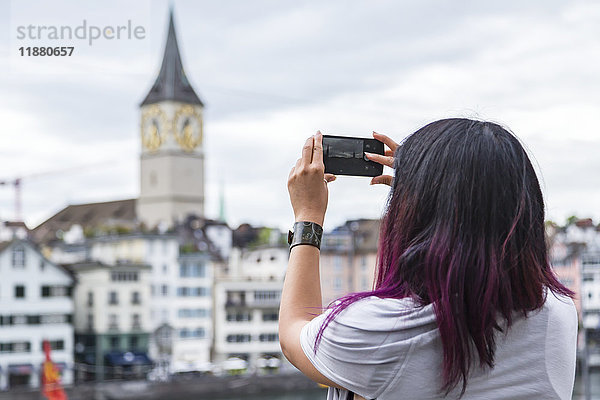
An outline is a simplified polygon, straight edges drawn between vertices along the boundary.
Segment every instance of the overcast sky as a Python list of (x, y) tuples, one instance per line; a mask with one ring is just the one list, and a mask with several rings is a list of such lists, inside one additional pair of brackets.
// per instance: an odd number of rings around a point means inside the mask
[[(306, 137), (319, 129), (324, 133), (367, 136), (374, 130), (400, 140), (431, 120), (456, 115), (494, 120), (510, 128), (525, 143), (537, 163), (547, 203), (548, 218), (561, 222), (569, 215), (600, 217), (600, 3), (581, 1), (360, 1), (180, 1), (174, 1), (176, 27), (186, 73), (205, 105), (205, 132), (207, 216), (217, 217), (220, 184), (224, 186), (228, 222), (234, 227), (243, 222), (288, 228), (293, 220), (285, 182)], [(23, 215), (31, 228), (69, 204), (138, 197), (140, 104), (159, 70), (167, 25), (168, 7), (167, 1), (55, 1), (0, 2), (0, 79), (1, 161), (0, 180), (23, 176)], [(73, 57), (21, 57), (17, 48), (42, 42), (17, 40), (17, 26), (30, 24), (78, 26), (85, 19), (88, 25), (107, 26), (131, 23), (145, 27), (144, 40), (100, 40), (90, 46), (84, 41), (57, 40), (54, 44), (76, 46)], [(326, 230), (350, 218), (380, 217), (387, 194), (386, 187), (369, 187), (367, 178), (341, 178), (330, 185), (330, 199)], [(0, 186), (0, 219), (12, 219), (14, 196), (12, 187)]]

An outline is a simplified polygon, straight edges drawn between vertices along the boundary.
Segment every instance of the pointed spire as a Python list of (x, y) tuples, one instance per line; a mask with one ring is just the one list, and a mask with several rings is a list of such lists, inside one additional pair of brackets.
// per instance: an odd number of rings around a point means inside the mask
[(173, 15), (173, 8), (171, 4), (169, 14), (169, 24), (163, 59), (160, 71), (156, 80), (150, 91), (141, 104), (141, 106), (166, 100), (179, 101), (185, 103), (203, 106), (202, 102), (196, 94), (186, 76), (181, 59), (180, 52), (178, 46)]

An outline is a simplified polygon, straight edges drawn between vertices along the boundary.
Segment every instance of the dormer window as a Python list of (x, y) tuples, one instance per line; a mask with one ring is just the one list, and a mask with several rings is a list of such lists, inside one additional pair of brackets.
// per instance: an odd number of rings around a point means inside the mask
[(25, 268), (25, 250), (23, 246), (22, 245), (18, 245), (14, 247), (13, 246), (12, 257), (12, 263), (13, 267)]

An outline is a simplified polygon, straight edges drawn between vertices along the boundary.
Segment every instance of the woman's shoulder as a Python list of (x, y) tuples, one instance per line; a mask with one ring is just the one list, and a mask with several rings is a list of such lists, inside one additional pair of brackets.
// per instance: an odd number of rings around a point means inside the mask
[(420, 326), (428, 326), (428, 330), (435, 329), (437, 325), (432, 305), (421, 305), (411, 298), (384, 298), (376, 296), (370, 296), (356, 301), (350, 305), (335, 318), (337, 322), (349, 326), (361, 327), (362, 329), (393, 332), (394, 331), (401, 331), (414, 328)]

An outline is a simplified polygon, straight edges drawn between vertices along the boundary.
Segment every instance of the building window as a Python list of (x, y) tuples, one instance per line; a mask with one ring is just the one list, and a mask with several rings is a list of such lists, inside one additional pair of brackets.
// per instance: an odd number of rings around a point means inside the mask
[(228, 312), (226, 316), (227, 321), (232, 322), (244, 322), (251, 321), (252, 319), (252, 314), (248, 311), (242, 311), (238, 312)]
[(227, 307), (234, 306), (240, 306), (242, 307), (246, 305), (246, 293), (243, 291), (227, 291), (226, 294), (227, 298), (226, 301), (226, 305)]
[(177, 296), (182, 297), (201, 297), (209, 295), (210, 290), (206, 287), (178, 287), (177, 290)]
[(111, 280), (114, 281), (137, 281), (139, 280), (139, 276), (138, 272), (134, 271), (114, 271), (112, 272), (111, 273)]
[(93, 307), (94, 299), (94, 295), (92, 291), (89, 291), (87, 294), (87, 305), (91, 307), (92, 305)]
[(259, 341), (262, 342), (274, 342), (279, 340), (278, 338), (278, 334), (276, 333), (270, 333), (266, 334), (260, 334), (259, 337)]
[(136, 330), (140, 330), (141, 329), (140, 314), (139, 314), (135, 313), (137, 314), (132, 314), (132, 329)]
[(16, 285), (15, 288), (14, 295), (15, 293), (15, 298), (25, 298), (25, 286), (23, 285)]
[(45, 264), (46, 264), (43, 258), (42, 260), (41, 258), (40, 263), (40, 270), (43, 271), (45, 270)]
[(342, 278), (338, 276), (334, 278), (333, 285), (334, 289), (339, 290), (342, 288)]
[(178, 310), (178, 314), (179, 318), (204, 318), (210, 316), (209, 310), (201, 308), (196, 308), (198, 309), (180, 309)]
[(47, 286), (45, 285), (41, 287), (41, 297), (49, 297), (51, 296), (50, 291), (50, 286)]
[(25, 315), (14, 315), (10, 318), (11, 324), (12, 325), (26, 325), (27, 323), (27, 316)]
[(111, 349), (115, 350), (119, 349), (119, 337), (117, 336), (111, 336), (110, 339), (110, 345)]
[(156, 186), (157, 184), (157, 176), (156, 171), (151, 171), (150, 174), (150, 185), (152, 186)]
[(31, 350), (31, 344), (30, 342), (26, 342), (22, 341), (24, 342), (16, 342), (0, 343), (0, 353), (19, 353), (30, 352)]
[(135, 291), (133, 292), (132, 293), (131, 303), (133, 304), (140, 304), (141, 302), (140, 298), (140, 294), (138, 291)]
[(272, 310), (270, 311), (263, 311), (262, 318), (263, 321), (278, 321), (278, 311), (276, 310)]
[(198, 278), (206, 276), (206, 267), (204, 263), (182, 263), (180, 266), (180, 277), (194, 277)]
[(251, 342), (251, 335), (249, 334), (231, 334), (226, 337), (226, 341), (230, 343), (244, 343)]
[(197, 339), (204, 338), (205, 336), (205, 329), (203, 328), (189, 329), (191, 328), (184, 328), (179, 331), (179, 337), (185, 339), (192, 339), (190, 338)]
[(337, 271), (341, 271), (342, 269), (342, 260), (341, 256), (337, 255), (336, 254), (333, 258), (334, 270)]
[(113, 291), (109, 292), (109, 304), (112, 305), (117, 305), (118, 303), (118, 294), (116, 291)]
[(365, 290), (369, 289), (369, 280), (365, 277), (363, 276), (361, 280), (362, 289)]
[(87, 330), (89, 331), (93, 331), (94, 329), (94, 317), (91, 313), (87, 315)]
[(166, 285), (162, 285), (161, 290), (161, 292), (163, 296), (167, 296), (168, 294), (168, 286)]
[(363, 272), (366, 271), (367, 265), (367, 259), (365, 255), (362, 255), (361, 258), (361, 269)]
[[(65, 346), (64, 345), (64, 340), (49, 340), (49, 342), (51, 350), (64, 350)], [(43, 340), (40, 347), (41, 348), (43, 349)]]
[(118, 316), (115, 314), (110, 314), (109, 317), (109, 327), (107, 327), (111, 330), (118, 330)]
[(21, 267), (19, 268), (25, 267), (25, 250), (23, 246), (19, 245), (18, 245), (14, 247), (13, 246), (12, 257), (12, 266), (15, 267)]
[(167, 274), (168, 272), (168, 268), (167, 264), (164, 264), (162, 270), (163, 274)]
[(69, 295), (69, 287), (65, 286), (51, 286), (45, 285), (41, 287), (41, 297), (65, 297)]
[(70, 315), (66, 314), (46, 314), (44, 315), (40, 315), (40, 323), (43, 324), (58, 324), (69, 323), (70, 321)]
[(280, 291), (255, 291), (254, 294), (254, 298), (255, 302), (266, 302), (279, 301)]
[(139, 337), (134, 335), (130, 337), (130, 348), (133, 350), (137, 350), (139, 345)]

